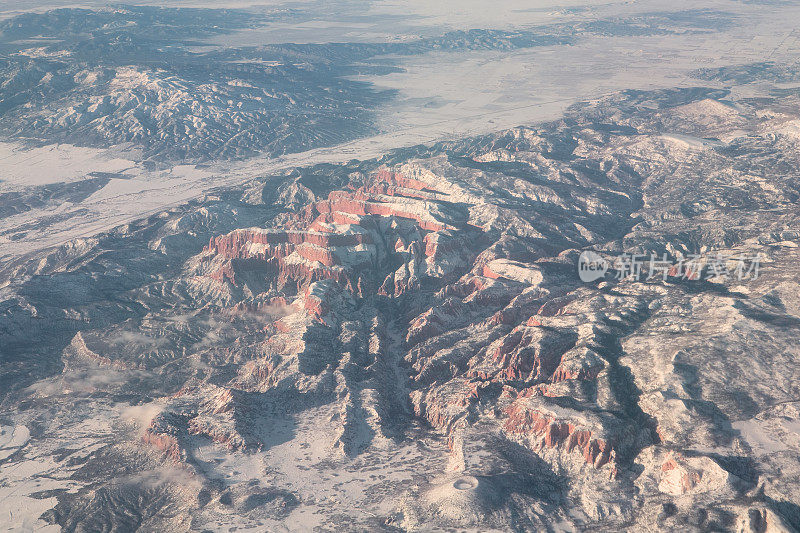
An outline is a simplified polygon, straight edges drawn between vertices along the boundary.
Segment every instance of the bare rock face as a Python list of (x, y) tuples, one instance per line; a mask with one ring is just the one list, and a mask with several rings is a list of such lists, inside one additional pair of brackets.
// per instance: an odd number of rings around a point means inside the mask
[(332, 191), (326, 200), (313, 202), (283, 221), (284, 229), (257, 229), (239, 230), (212, 239), (196, 268), (216, 281), (236, 283), (236, 276), (256, 269), (265, 270), (275, 278), (275, 290), (299, 291), (313, 281), (329, 279), (361, 298), (375, 293), (396, 298), (408, 290), (419, 289), (422, 278), (446, 278), (466, 269), (473, 254), (469, 240), (478, 237), (478, 230), (467, 225), (466, 210), (455, 205), (451, 194), (435, 191), (430, 184), (383, 169), (374, 174), (370, 184), (344, 191)]
[(659, 485), (659, 490), (668, 494), (681, 495), (690, 492), (717, 489), (724, 481), (727, 476), (723, 469), (703, 469), (699, 461), (679, 461), (671, 457), (661, 465), (662, 476)]
[[(731, 103), (712, 90), (620, 94), (570, 111), (563, 121), (392, 154), (380, 160), (314, 167), (253, 183), (92, 241), (66, 248), (6, 273), (0, 332), (47, 320), (52, 330), (31, 326), (31, 340), (52, 358), (38, 362), (39, 377), (14, 393), (13, 400), (56, 410), (76, 371), (88, 376), (80, 398), (115, 415), (108, 444), (121, 466), (135, 457), (142, 468), (171, 468), (201, 485), (195, 496), (173, 500), (193, 515), (192, 527), (214, 529), (234, 514), (255, 528), (277, 529), (294, 520), (321, 519), (353, 530), (499, 529), (503, 530), (790, 531), (798, 526), (798, 367), (797, 197), (798, 147), (786, 118), (763, 102)], [(669, 259), (663, 274), (632, 276), (613, 261), (623, 254)], [(721, 273), (718, 256), (762, 255), (761, 272), (745, 279)], [(584, 283), (577, 274), (578, 257), (587, 249), (609, 263), (605, 277)], [(75, 497), (61, 495), (62, 506), (50, 521), (70, 524)], [(86, 501), (101, 497), (107, 485), (75, 488)], [(110, 468), (94, 450), (81, 460), (91, 469)], [(26, 355), (21, 339), (8, 336), (14, 354)], [(787, 95), (781, 109), (797, 101)]]

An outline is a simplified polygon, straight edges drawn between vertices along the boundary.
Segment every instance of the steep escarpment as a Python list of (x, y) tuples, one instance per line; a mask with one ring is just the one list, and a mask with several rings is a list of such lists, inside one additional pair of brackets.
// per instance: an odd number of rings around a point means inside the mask
[[(114, 410), (120, 442), (109, 439), (110, 453), (181, 473), (200, 485), (197, 496), (178, 492), (200, 528), (222, 524), (232, 512), (271, 527), (313, 512), (354, 529), (498, 528), (524, 531), (559, 527), (664, 530), (794, 527), (799, 446), (795, 436), (798, 326), (796, 178), (798, 146), (787, 117), (753, 102), (732, 104), (713, 91), (688, 90), (665, 93), (627, 93), (573, 110), (560, 122), (396, 152), (378, 160), (305, 168), (261, 179), (94, 239), (64, 248), (6, 275), (0, 332), (46, 317), (51, 329), (31, 327), (31, 341), (57, 368), (36, 367), (38, 382), (13, 397), (53, 408), (71, 394)], [(596, 279), (582, 282), (577, 263), (586, 250), (607, 269)], [(761, 269), (741, 278), (736, 263), (757, 253)], [(62, 501), (90, 500), (110, 487), (87, 486)], [(15, 357), (25, 358), (24, 341), (5, 333)], [(92, 451), (85, 468), (110, 468)], [(64, 290), (88, 287), (81, 298), (63, 298)], [(622, 260), (635, 257), (644, 264), (637, 272)], [(51, 520), (68, 523), (61, 510)]]

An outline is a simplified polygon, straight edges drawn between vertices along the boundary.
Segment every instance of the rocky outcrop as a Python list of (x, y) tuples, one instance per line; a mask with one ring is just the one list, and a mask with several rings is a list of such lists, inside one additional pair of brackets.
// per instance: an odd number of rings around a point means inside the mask
[[(353, 528), (575, 529), (754, 530), (792, 524), (797, 482), (798, 319), (796, 201), (797, 150), (759, 133), (781, 129), (767, 114), (752, 117), (764, 123), (729, 146), (647, 132), (667, 120), (671, 107), (691, 96), (682, 92), (669, 101), (634, 93), (542, 129), (524, 128), (388, 157), (381, 161), (302, 169), (250, 183), (246, 192), (226, 191), (200, 206), (227, 214), (166, 212), (43, 262), (18, 270), (29, 282), (6, 281), (3, 294), (14, 293), (0, 308), (0, 330), (31, 329), (29, 347), (19, 332), (6, 336), (4, 368), (25, 369), (19, 349), (34, 350), (52, 323), (57, 351), (46, 372), (66, 370), (31, 389), (25, 405), (47, 405), (47, 415), (35, 419), (46, 426), (78, 375), (83, 385), (79, 399), (106, 413), (108, 397), (164, 405), (126, 450), (141, 453), (141, 440), (173, 462), (197, 466), (195, 474), (230, 493), (203, 496), (203, 516), (223, 516), (219, 509), (239, 509), (253, 482), (299, 492), (298, 501), (350, 513), (356, 485), (368, 487), (372, 515)], [(580, 254), (589, 249), (606, 259), (627, 254), (680, 261), (697, 255), (701, 269), (671, 267), (659, 276), (624, 276), (613, 263), (604, 278), (583, 283), (575, 268)], [(762, 278), (745, 280), (708, 275), (717, 254), (764, 254)], [(726, 110), (709, 104), (680, 107), (679, 116)], [(279, 524), (253, 507), (248, 515), (269, 529)], [(750, 166), (742, 155), (753, 150), (764, 165)], [(619, 123), (625, 97), (634, 121)], [(702, 127), (714, 132), (721, 123), (712, 117)], [(101, 375), (80, 375), (78, 363)]]
[(616, 454), (613, 444), (605, 437), (600, 437), (589, 428), (581, 427), (570, 421), (528, 407), (523, 404), (514, 404), (505, 412), (508, 416), (504, 423), (503, 429), (511, 435), (522, 436), (531, 439), (535, 446), (541, 447), (556, 448), (570, 454), (574, 450), (580, 452), (585, 462), (599, 469), (609, 463), (614, 463)]
[(384, 169), (377, 172), (367, 185), (350, 190), (332, 191), (326, 200), (311, 203), (284, 223), (285, 228), (235, 230), (228, 234), (212, 238), (204, 251), (203, 264), (198, 270), (217, 281), (237, 284), (237, 271), (262, 271), (279, 291), (291, 283), (299, 290), (317, 280), (332, 279), (358, 296), (366, 296), (377, 289), (382, 294), (395, 297), (419, 287), (420, 280), (426, 276), (441, 277), (468, 267), (468, 257), (474, 253), (462, 234), (465, 230), (463, 218), (446, 203), (432, 198), (418, 198), (416, 193), (429, 190), (428, 185), (418, 180), (405, 178), (400, 174)]

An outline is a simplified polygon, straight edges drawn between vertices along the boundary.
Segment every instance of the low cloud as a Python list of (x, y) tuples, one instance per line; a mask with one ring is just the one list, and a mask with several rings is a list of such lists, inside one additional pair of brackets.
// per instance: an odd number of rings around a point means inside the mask
[(117, 407), (120, 409), (120, 418), (129, 423), (133, 424), (143, 433), (149, 426), (152, 420), (165, 409), (165, 405), (159, 401), (138, 405), (121, 404)]

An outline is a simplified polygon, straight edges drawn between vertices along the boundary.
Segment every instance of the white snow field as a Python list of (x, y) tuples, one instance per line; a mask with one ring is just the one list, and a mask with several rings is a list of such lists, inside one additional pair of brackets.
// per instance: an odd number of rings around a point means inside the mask
[[(624, 89), (649, 89), (682, 86), (714, 86), (715, 82), (693, 79), (689, 73), (701, 67), (744, 64), (766, 60), (782, 61), (796, 57), (799, 47), (800, 6), (787, 3), (768, 6), (729, 1), (675, 2), (668, 5), (652, 0), (629, 2), (514, 2), (449, 2), (443, 3), (384, 1), (371, 2), (365, 11), (363, 2), (347, 2), (333, 6), (312, 2), (290, 4), (306, 14), (296, 25), (283, 21), (214, 38), (210, 41), (217, 46), (257, 45), (281, 42), (382, 42), (413, 39), (453, 29), (484, 28), (533, 31), (555, 25), (581, 24), (591, 20), (623, 18), (645, 13), (713, 12), (724, 13), (730, 22), (705, 31), (681, 33), (677, 22), (672, 34), (637, 36), (581, 36), (572, 44), (499, 51), (437, 51), (415, 56), (378, 58), (377, 62), (401, 67), (404, 72), (357, 77), (380, 88), (396, 90), (398, 95), (376, 111), (381, 134), (340, 145), (277, 158), (256, 157), (244, 162), (213, 164), (201, 169), (188, 168), (147, 171), (135, 162), (136, 154), (129, 146), (98, 150), (62, 145), (26, 148), (10, 143), (0, 143), (0, 193), (40, 184), (80, 180), (93, 172), (122, 173), (126, 179), (112, 179), (103, 190), (74, 205), (47, 206), (0, 219), (0, 263), (76, 238), (90, 235), (203, 194), (214, 187), (244, 182), (255, 176), (296, 165), (370, 157), (398, 147), (483, 133), (558, 118), (567, 106)], [(175, 2), (173, 6), (275, 8), (276, 2)], [(100, 2), (41, 2), (27, 4), (25, 9), (40, 11), (55, 7), (104, 5)], [(733, 97), (759, 95), (764, 86), (733, 87)], [(9, 16), (20, 11), (19, 3), (1, 2), (0, 13)]]

